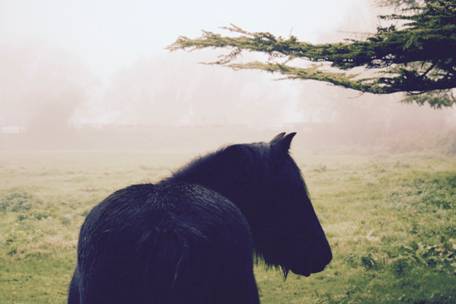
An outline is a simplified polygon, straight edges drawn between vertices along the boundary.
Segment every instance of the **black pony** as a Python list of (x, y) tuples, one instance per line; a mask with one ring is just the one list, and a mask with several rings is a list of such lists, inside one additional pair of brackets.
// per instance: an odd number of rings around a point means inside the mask
[(184, 304), (248, 304), (260, 303), (253, 271), (253, 251), (269, 265), (281, 267), (286, 275), (290, 271), (305, 276), (322, 271), (332, 258), (330, 247), (310, 201), (305, 184), (298, 168), (288, 152), (294, 133), (281, 133), (270, 142), (231, 145), (194, 161), (168, 178), (156, 184), (134, 185), (113, 193), (90, 212), (81, 228), (78, 246), (78, 262), (70, 287), (68, 303), (95, 304)]

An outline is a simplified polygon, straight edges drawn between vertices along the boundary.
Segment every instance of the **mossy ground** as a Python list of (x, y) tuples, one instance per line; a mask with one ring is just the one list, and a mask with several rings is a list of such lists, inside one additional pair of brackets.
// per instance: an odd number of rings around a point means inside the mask
[[(333, 248), (334, 260), (324, 272), (305, 278), (290, 274), (286, 281), (278, 270), (266, 270), (262, 264), (256, 265), (256, 275), (263, 303), (410, 303), (419, 304), (456, 303), (456, 158), (433, 153), (391, 155), (380, 153), (317, 153), (295, 156), (307, 181), (315, 207)], [(0, 303), (65, 303), (67, 287), (75, 264), (75, 249), (79, 228), (88, 210), (112, 191), (133, 183), (154, 182), (165, 176), (188, 160), (191, 155), (173, 154), (82, 152), (58, 152), (12, 153), (1, 152), (0, 157), (0, 269)]]

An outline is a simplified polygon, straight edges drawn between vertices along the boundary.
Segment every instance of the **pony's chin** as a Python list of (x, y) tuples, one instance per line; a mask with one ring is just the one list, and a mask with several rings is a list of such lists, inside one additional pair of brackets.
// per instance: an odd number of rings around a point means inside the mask
[(293, 273), (299, 275), (303, 276), (308, 277), (311, 275), (311, 272), (303, 270), (294, 269), (290, 269)]
[(323, 264), (325, 265), (314, 265), (311, 267), (291, 267), (290, 270), (294, 273), (298, 275), (302, 275), (303, 276), (308, 277), (312, 274), (318, 273), (323, 271), (326, 268), (327, 264)]

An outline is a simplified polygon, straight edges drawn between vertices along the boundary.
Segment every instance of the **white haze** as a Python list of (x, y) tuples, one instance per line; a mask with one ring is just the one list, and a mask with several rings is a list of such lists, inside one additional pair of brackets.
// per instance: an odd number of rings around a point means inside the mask
[[(213, 59), (218, 53), (213, 51), (168, 53), (164, 48), (181, 35), (198, 36), (201, 29), (219, 31), (219, 27), (233, 23), (253, 31), (269, 31), (279, 35), (296, 35), (301, 39), (313, 42), (337, 41), (345, 37), (351, 38), (375, 31), (379, 10), (366, 0), (283, 1), (278, 2), (244, 1), (217, 2), (213, 1), (94, 1), (46, 0), (36, 1), (14, 0), (0, 0), (0, 140), (1, 147), (7, 147), (11, 137), (1, 140), (2, 135), (15, 130), (22, 130), (29, 135), (27, 141), (36, 143), (59, 142), (66, 138), (65, 145), (77, 146), (81, 138), (93, 136), (93, 143), (100, 136), (108, 136), (89, 131), (83, 136), (73, 137), (75, 130), (93, 127), (109, 129), (112, 138), (132, 136), (118, 131), (129, 126), (170, 130), (174, 128), (197, 128), (187, 137), (198, 136), (204, 128), (225, 128), (220, 134), (239, 133), (243, 128), (261, 130), (268, 134), (282, 128), (302, 128), (309, 138), (319, 141), (322, 123), (337, 123), (351, 141), (358, 136), (360, 143), (377, 136), (389, 137), (398, 127), (406, 133), (434, 130), (441, 133), (454, 127), (455, 109), (438, 110), (397, 103), (401, 96), (374, 96), (367, 94), (360, 96), (355, 92), (312, 81), (276, 81), (277, 76), (255, 71), (233, 71), (222, 67), (202, 65), (198, 62)], [(326, 134), (328, 141), (344, 138), (334, 133)], [(246, 132), (232, 140), (253, 135)], [(366, 130), (366, 134), (358, 135), (360, 126)]]

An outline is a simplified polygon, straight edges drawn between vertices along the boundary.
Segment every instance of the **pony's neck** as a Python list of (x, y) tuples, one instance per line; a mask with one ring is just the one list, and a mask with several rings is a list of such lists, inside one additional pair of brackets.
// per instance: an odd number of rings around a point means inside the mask
[(227, 177), (222, 174), (222, 166), (217, 161), (218, 154), (222, 152), (216, 152), (194, 160), (173, 174), (167, 181), (188, 183), (193, 184), (197, 184), (226, 196), (230, 194), (226, 192), (231, 192), (228, 184), (222, 185), (228, 181)]
[(214, 191), (220, 194), (228, 199), (237, 206), (247, 219), (253, 233), (257, 225), (257, 202), (265, 201), (271, 199), (265, 195), (264, 183), (258, 174), (250, 174), (253, 172), (251, 160), (242, 153), (236, 153), (223, 149), (193, 161), (172, 175), (167, 181), (170, 182), (180, 182), (193, 184), (197, 184)]
[[(254, 237), (262, 233), (258, 228), (259, 223), (257, 206), (259, 205), (254, 202), (270, 199), (261, 194), (261, 182), (245, 176), (241, 167), (248, 164), (241, 165), (236, 162), (231, 162), (223, 157), (219, 157), (222, 150), (191, 162), (175, 173), (164, 182), (177, 182), (182, 183), (197, 184), (214, 191), (229, 199), (233, 204), (237, 206), (244, 215), (249, 223), (250, 229)], [(221, 159), (227, 161), (220, 161)], [(261, 255), (258, 251), (256, 252)]]

